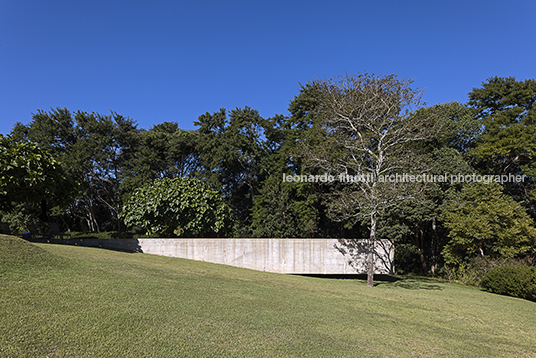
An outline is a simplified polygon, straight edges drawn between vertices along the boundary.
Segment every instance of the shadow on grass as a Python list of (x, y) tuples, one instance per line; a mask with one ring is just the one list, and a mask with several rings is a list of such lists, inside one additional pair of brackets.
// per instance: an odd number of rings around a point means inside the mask
[[(393, 285), (396, 287), (400, 287), (405, 289), (416, 290), (443, 290), (443, 287), (437, 284), (436, 281), (431, 281), (424, 278), (406, 278), (406, 279), (398, 281)], [(381, 285), (381, 283), (378, 284)]]
[(26, 237), (25, 240), (35, 243), (45, 243), (69, 245), (100, 248), (128, 253), (143, 252), (138, 239), (111, 239), (85, 238), (58, 239), (44, 238), (30, 238)]
[[(437, 283), (439, 283), (437, 279), (422, 277), (388, 275), (382, 274), (376, 274), (374, 277), (374, 285), (375, 287), (384, 285), (398, 287), (411, 290), (443, 290), (443, 287)], [(367, 280), (367, 274), (328, 274), (324, 275), (320, 274), (303, 274), (299, 276), (303, 276), (331, 279), (360, 280), (365, 281)]]

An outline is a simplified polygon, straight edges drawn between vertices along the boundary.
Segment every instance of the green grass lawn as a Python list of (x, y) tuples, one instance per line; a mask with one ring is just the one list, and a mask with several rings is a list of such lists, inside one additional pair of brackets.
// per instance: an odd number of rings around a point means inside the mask
[(180, 259), (83, 247), (28, 243), (22, 240), (0, 235), (0, 357), (536, 357), (536, 303), (519, 299), (491, 294), (476, 289), (423, 278), (378, 282), (374, 288), (367, 288), (365, 281), (316, 278), (275, 274)]

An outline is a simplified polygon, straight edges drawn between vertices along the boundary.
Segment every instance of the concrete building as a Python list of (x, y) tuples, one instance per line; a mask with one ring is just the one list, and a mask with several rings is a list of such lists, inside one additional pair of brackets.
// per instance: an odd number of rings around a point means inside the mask
[[(219, 239), (213, 238), (165, 238), (161, 239), (145, 238), (138, 239), (88, 239), (44, 240), (53, 243), (61, 243), (117, 249), (221, 264), (262, 271), (290, 274), (362, 274), (367, 272), (368, 240), (314, 239), (291, 238), (277, 239), (242, 238), (238, 239), (230, 238)], [(377, 274), (385, 274), (394, 273), (394, 246), (387, 240), (377, 240), (376, 245), (376, 259), (375, 266)]]

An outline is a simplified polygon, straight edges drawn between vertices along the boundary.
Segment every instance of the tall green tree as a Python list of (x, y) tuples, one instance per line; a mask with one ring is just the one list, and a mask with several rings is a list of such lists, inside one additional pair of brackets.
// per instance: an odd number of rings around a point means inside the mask
[(444, 226), (441, 219), (442, 206), (462, 189), (462, 183), (451, 182), (451, 177), (461, 175), (472, 175), (476, 170), (470, 166), (470, 158), (467, 152), (471, 148), (472, 140), (478, 136), (481, 129), (479, 123), (474, 119), (472, 111), (468, 107), (456, 102), (451, 102), (430, 107), (424, 107), (418, 110), (415, 115), (426, 117), (442, 123), (442, 129), (435, 138), (429, 141), (414, 143), (420, 151), (426, 153), (431, 164), (428, 174), (443, 177), (444, 181), (427, 183), (419, 200), (413, 200), (405, 201), (396, 206), (389, 208), (382, 214), (382, 225), (378, 229), (378, 237), (392, 241), (396, 248), (395, 253), (395, 266), (398, 272), (406, 273), (411, 272), (422, 275), (434, 275), (443, 263), (441, 252), (448, 241), (448, 231)]
[(101, 115), (97, 113), (89, 113), (78, 111), (75, 116), (77, 141), (71, 153), (77, 156), (71, 158), (75, 175), (83, 182), (80, 194), (77, 209), (85, 209), (79, 213), (86, 221), (90, 231), (113, 230), (121, 231), (119, 216), (122, 205), (122, 198), (120, 190), (120, 185), (125, 176), (124, 170), (129, 157), (134, 148), (137, 131), (135, 123), (130, 119), (112, 112), (111, 115)]
[(49, 112), (39, 111), (33, 115), (30, 125), (17, 124), (12, 131), (14, 137), (35, 142), (63, 163), (67, 173), (73, 180), (79, 183), (78, 191), (69, 208), (65, 213), (66, 221), (74, 229), (94, 231), (120, 229), (120, 221), (118, 215), (122, 204), (120, 184), (123, 180), (126, 163), (133, 150), (138, 130), (133, 120), (114, 113), (103, 115), (79, 111), (73, 114), (66, 109), (58, 108)]
[[(299, 94), (291, 101), (288, 110), (288, 117), (280, 115), (268, 119), (270, 124), (266, 130), (266, 141), (270, 152), (261, 162), (262, 170), (269, 175), (261, 184), (259, 192), (255, 199), (252, 215), (253, 220), (252, 225), (253, 235), (264, 237), (341, 237), (352, 234), (348, 229), (328, 217), (322, 200), (332, 187), (321, 182), (317, 183), (304, 182), (294, 183), (283, 181), (283, 176), (289, 176), (311, 174), (320, 174), (313, 168), (307, 168), (299, 145), (310, 139), (309, 133), (318, 127), (320, 104), (316, 89), (310, 84), (301, 86)], [(323, 147), (324, 143), (318, 142), (319, 148)]]
[(295, 147), (305, 131), (310, 128), (318, 111), (319, 104), (312, 94), (311, 86), (302, 86), (300, 93), (290, 104), (289, 109), (290, 117), (285, 117), (281, 115), (268, 119), (269, 124), (266, 128), (266, 141), (269, 152), (263, 159), (261, 163), (263, 172), (267, 175), (266, 179), (261, 183), (259, 192), (255, 199), (252, 211), (252, 226), (253, 235), (257, 237), (315, 237), (320, 236), (319, 227), (320, 221), (319, 208), (321, 204), (313, 184), (309, 183), (288, 183), (283, 181), (283, 175), (303, 174), (304, 167)]
[(536, 162), (536, 80), (530, 79), (519, 81), (513, 77), (493, 77), (485, 81), (480, 88), (475, 88), (470, 92), (468, 105), (475, 111), (475, 117), (480, 123), (483, 128), (482, 134), (475, 142), (475, 147), (471, 152), (481, 160), (478, 166), (487, 174), (501, 174), (528, 175), (527, 180), (519, 183), (515, 182), (503, 183), (506, 193), (513, 196), (520, 201), (524, 201), (525, 207), (530, 208), (534, 206)]
[(266, 173), (262, 172), (260, 163), (268, 152), (263, 136), (265, 129), (266, 121), (259, 114), (257, 110), (246, 107), (245, 108), (232, 110), (227, 117), (226, 109), (222, 109), (218, 112), (202, 114), (194, 124), (198, 127), (199, 138), (197, 150), (204, 169), (202, 175), (210, 185), (221, 191), (232, 209), (236, 219), (236, 235), (247, 235), (248, 229), (251, 223), (250, 212), (254, 201), (254, 197), (258, 192), (258, 186)]
[(523, 254), (528, 254), (536, 252), (536, 231), (533, 221), (522, 206), (507, 195), (502, 193), (502, 187), (495, 182), (487, 183), (473, 183), (465, 186), (460, 197), (453, 200), (445, 207), (443, 215), (445, 224), (449, 231), (450, 240), (444, 248), (442, 253), (447, 264), (457, 265), (466, 262), (473, 257), (508, 258)]
[(13, 138), (0, 135), (0, 210), (8, 212), (25, 204), (41, 208), (41, 217), (47, 217), (46, 205), (47, 201), (59, 205), (64, 205), (73, 194), (75, 183), (70, 181), (61, 164), (50, 154), (43, 150), (35, 143), (24, 141), (18, 141)]
[(128, 157), (127, 165), (128, 169), (125, 173), (125, 179), (121, 185), (122, 192), (130, 193), (135, 189), (147, 183), (152, 183), (155, 179), (183, 177), (194, 177), (201, 169), (199, 158), (196, 147), (199, 135), (196, 131), (179, 129), (177, 122), (162, 122), (164, 123), (154, 125), (150, 130), (141, 130), (138, 135), (132, 155)]

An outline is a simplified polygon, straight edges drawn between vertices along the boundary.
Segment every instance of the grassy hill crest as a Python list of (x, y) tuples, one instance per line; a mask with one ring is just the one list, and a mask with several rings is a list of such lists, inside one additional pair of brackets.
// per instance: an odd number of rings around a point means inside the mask
[(8, 271), (19, 270), (37, 270), (45, 268), (56, 267), (67, 261), (65, 258), (62, 258), (44, 249), (18, 237), (0, 234), (0, 273)]

